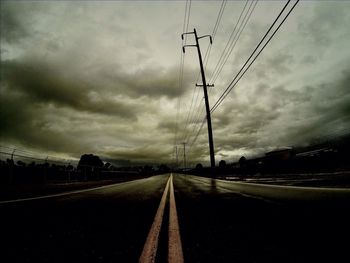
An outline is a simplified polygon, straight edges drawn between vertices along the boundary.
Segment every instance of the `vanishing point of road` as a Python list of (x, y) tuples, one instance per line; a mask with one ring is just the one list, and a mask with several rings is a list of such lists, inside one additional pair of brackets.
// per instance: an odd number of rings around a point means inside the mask
[(186, 175), (166, 174), (133, 181), (86, 190), (43, 197), (24, 199), (7, 202), (0, 202), (1, 246), (0, 262), (322, 262), (348, 262), (349, 258), (348, 249), (350, 232), (349, 199), (350, 190), (269, 186), (238, 183)]

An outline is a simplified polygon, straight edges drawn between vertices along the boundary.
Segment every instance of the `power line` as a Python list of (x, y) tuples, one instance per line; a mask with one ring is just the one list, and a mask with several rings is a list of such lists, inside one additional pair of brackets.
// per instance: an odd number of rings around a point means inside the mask
[[(189, 149), (191, 149), (191, 146), (194, 144), (198, 137), (202, 129), (204, 124), (203, 121), (200, 121), (202, 117), (201, 117), (204, 113), (205, 108), (201, 106), (201, 102), (202, 100), (198, 101), (200, 102), (198, 106), (197, 107), (197, 112), (193, 114), (193, 117), (190, 123), (194, 123), (193, 129), (188, 138), (186, 136), (186, 140), (188, 143), (191, 139), (193, 133), (194, 138), (191, 144)], [(212, 34), (213, 40), (216, 36), (216, 34), (223, 15), (224, 10), (226, 6), (227, 1), (223, 1), (220, 8), (216, 22), (214, 26), (213, 32)], [(205, 55), (205, 68), (206, 70), (209, 59), (211, 49), (211, 45), (209, 45)], [(199, 92), (197, 94), (195, 106), (197, 104)], [(198, 74), (197, 78), (197, 82), (200, 75)], [(208, 93), (209, 95), (211, 91), (211, 88)], [(204, 118), (205, 120), (205, 116), (204, 114)], [(199, 129), (196, 128), (199, 127)]]
[[(212, 35), (213, 42), (215, 40), (216, 34), (222, 18), (224, 11), (225, 8), (227, 3), (227, 0), (223, 0), (221, 4), (219, 12), (211, 35)], [(208, 45), (208, 47), (205, 54), (204, 58), (205, 64), (205, 70), (206, 70), (209, 59), (212, 46), (213, 45)], [(199, 70), (196, 81), (197, 83), (200, 77), (200, 72)]]
[(239, 29), (237, 30), (232, 42), (231, 41), (230, 47), (228, 50), (228, 52), (218, 69), (216, 73), (211, 82), (211, 83), (215, 83), (221, 72), (223, 68), (231, 54), (235, 47), (239, 39), (247, 24), (250, 19), (253, 12), (258, 2), (259, 1), (255, 1), (254, 7), (253, 5), (253, 1), (249, 8), (241, 24)]
[(195, 136), (190, 145), (190, 149), (191, 148), (197, 139), (205, 123), (206, 118), (204, 117), (201, 123), (200, 127), (197, 132)]
[[(234, 86), (230, 87), (230, 86), (234, 81), (236, 78), (232, 81), (221, 97), (219, 99), (214, 105), (212, 108), (211, 112), (212, 112), (221, 104), (223, 100), (232, 89), (237, 83), (244, 74), (266, 46), (268, 43), (279, 29), (299, 1), (300, 0), (297, 0), (297, 1), (290, 10), (268, 40), (263, 47), (255, 57), (253, 61), (250, 63), (248, 67), (243, 73), (234, 85)], [(242, 68), (244, 68), (266, 37), (266, 35), (270, 32), (274, 25), (286, 8), (290, 1), (288, 1), (272, 25), (258, 45), (256, 49), (254, 50), (252, 54)], [(197, 139), (204, 124), (203, 122), (201, 126), (198, 130), (196, 135), (191, 143), (188, 151), (190, 151), (192, 147)], [(237, 75), (239, 75), (240, 71)]]
[[(185, 13), (184, 15), (182, 32), (183, 34), (188, 28), (190, 14), (191, 4), (191, 0), (187, 0), (186, 2), (185, 9)], [(181, 100), (182, 96), (180, 96), (178, 100), (177, 105), (175, 121), (174, 143), (176, 146), (177, 144), (177, 140), (178, 140), (177, 136), (179, 119), (181, 104)], [(180, 92), (182, 91), (183, 87), (183, 82), (184, 62), (185, 58), (184, 57), (185, 54), (181, 51), (179, 52), (181, 52), (180, 56), (181, 56), (180, 62), (179, 77), (179, 86)], [(185, 37), (182, 41), (182, 47), (185, 43), (186, 45), (187, 37)]]
[(235, 39), (237, 35), (237, 33), (241, 28), (248, 14), (251, 9), (254, 2), (255, 1), (251, 1), (248, 10), (246, 10), (249, 0), (247, 0), (244, 5), (239, 16), (238, 20), (237, 20), (228, 40), (227, 41), (225, 46), (215, 66), (209, 81), (209, 83), (213, 83), (213, 79), (214, 79), (216, 75), (224, 61), (225, 57), (227, 57), (231, 46)]
[[(297, 0), (281, 22), (266, 42), (251, 62), (245, 70), (244, 69), (260, 46), (273, 27), (291, 1), (289, 0), (288, 1), (283, 8), (279, 14), (262, 39), (256, 47), (248, 59), (230, 83), (223, 93), (219, 98), (214, 105), (211, 110), (211, 112), (214, 112), (219, 106), (229, 93), (236, 85), (250, 67), (261, 53), (285, 21), (297, 4), (300, 0)], [(243, 71), (241, 75), (239, 74)]]

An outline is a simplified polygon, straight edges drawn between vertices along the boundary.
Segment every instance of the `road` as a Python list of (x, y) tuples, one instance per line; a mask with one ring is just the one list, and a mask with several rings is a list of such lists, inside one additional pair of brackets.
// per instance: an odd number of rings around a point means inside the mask
[(156, 262), (166, 262), (169, 253), (176, 258), (182, 258), (186, 262), (347, 262), (349, 258), (348, 249), (350, 229), (349, 202), (337, 198), (331, 199), (338, 193), (327, 193), (328, 202), (321, 194), (319, 200), (314, 196), (304, 201), (301, 197), (292, 200), (288, 198), (266, 198), (261, 192), (255, 195), (242, 186), (229, 182), (185, 175), (172, 175), (168, 174), (81, 192), (9, 203), (0, 203), (1, 225), (1, 262), (136, 262), (156, 246)]

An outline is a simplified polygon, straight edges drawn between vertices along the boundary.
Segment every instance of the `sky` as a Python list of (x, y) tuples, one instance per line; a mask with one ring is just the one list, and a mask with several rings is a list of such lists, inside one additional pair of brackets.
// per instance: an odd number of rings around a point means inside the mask
[[(178, 154), (183, 155), (181, 142), (187, 142), (188, 163), (209, 163), (209, 150), (206, 124), (196, 136), (204, 115), (203, 90), (195, 87), (199, 71), (198, 55), (195, 48), (187, 48), (184, 57), (183, 78), (180, 77), (182, 44), (181, 35), (183, 31), (186, 6), (190, 8), (188, 30), (196, 29), (199, 35), (212, 34), (222, 1), (10, 1), (1, 1), (0, 135), (1, 145), (70, 158), (78, 158), (85, 153), (93, 153), (105, 158), (130, 160), (134, 162), (169, 163), (174, 161), (174, 146), (178, 144)], [(243, 155), (249, 158), (276, 149), (306, 145), (323, 138), (333, 137), (350, 131), (350, 1), (301, 1), (256, 61), (213, 114), (212, 119), (216, 160), (236, 161)], [(209, 91), (209, 103), (213, 105), (241, 67), (285, 4), (285, 1), (258, 1), (232, 52)], [(227, 1), (222, 17), (217, 29), (206, 68), (208, 82), (247, 1)], [(204, 37), (199, 43), (204, 57), (210, 41)], [(185, 43), (194, 44), (194, 37), (189, 34)]]

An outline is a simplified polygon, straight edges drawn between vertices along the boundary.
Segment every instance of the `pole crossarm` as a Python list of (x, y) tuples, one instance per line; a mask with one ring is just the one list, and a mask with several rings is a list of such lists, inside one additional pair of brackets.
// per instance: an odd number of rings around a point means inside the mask
[[(205, 85), (201, 84), (197, 84), (194, 86), (198, 87), (202, 87)], [(208, 84), (205, 86), (210, 87), (214, 87), (214, 84)]]
[(197, 45), (185, 45), (181, 48), (183, 49), (183, 53), (185, 53), (185, 47), (197, 47)]
[(194, 32), (188, 32), (181, 34), (182, 41), (183, 39), (184, 41), (184, 35), (190, 34), (194, 34)]
[(212, 36), (210, 35), (204, 35), (202, 36), (197, 38), (197, 39), (206, 38), (204, 37), (209, 37), (210, 39), (210, 44), (212, 44)]

